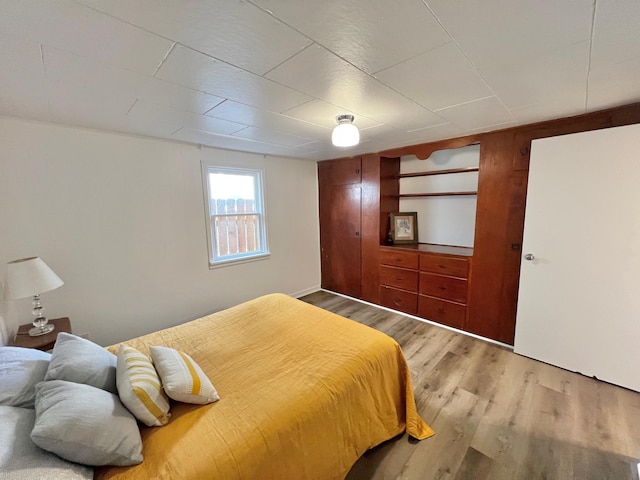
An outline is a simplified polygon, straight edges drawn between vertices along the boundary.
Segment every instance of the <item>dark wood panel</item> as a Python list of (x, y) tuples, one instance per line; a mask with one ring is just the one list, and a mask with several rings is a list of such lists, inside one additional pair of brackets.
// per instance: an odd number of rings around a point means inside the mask
[(435, 273), (456, 277), (467, 278), (468, 274), (468, 263), (467, 259), (427, 254), (420, 254), (420, 270)]
[(520, 250), (512, 250), (512, 245), (520, 245), (522, 238), (522, 232), (510, 231), (507, 227), (513, 216), (510, 203), (513, 187), (514, 170), (511, 159), (515, 143), (513, 132), (504, 132), (485, 136), (481, 144), (480, 171), (479, 175), (473, 267), (469, 280), (469, 293), (467, 331), (513, 345), (515, 317), (507, 314), (511, 308), (504, 303), (506, 299), (515, 306), (518, 277), (509, 279), (508, 275), (514, 276), (514, 267), (520, 263)]
[(400, 158), (392, 158), (380, 157), (380, 230), (379, 235), (380, 245), (383, 245), (390, 230), (390, 213), (399, 211), (399, 184), (398, 177), (400, 170)]
[(322, 287), (330, 290), (356, 297), (361, 297), (361, 204), (362, 190), (360, 186), (340, 185), (328, 185), (321, 189), (320, 205), (322, 226), (324, 233), (321, 237), (322, 273)]
[(361, 160), (362, 170), (362, 284), (361, 298), (374, 303), (378, 303), (378, 268), (379, 264), (378, 253), (380, 242), (379, 234), (380, 230), (380, 220), (379, 213), (381, 208), (380, 191), (380, 181), (381, 169), (380, 160), (377, 154), (365, 155)]
[(361, 157), (355, 157), (351, 158), (348, 158), (330, 161), (331, 175), (330, 181), (332, 185), (338, 185), (357, 184), (361, 183), (362, 177), (362, 172)]
[(379, 270), (380, 276), (380, 284), (415, 292), (417, 292), (418, 288), (418, 272), (419, 271), (381, 265)]
[(417, 293), (393, 288), (387, 286), (381, 285), (379, 294), (380, 304), (392, 309), (415, 315), (417, 310)]
[(380, 248), (380, 264), (401, 267), (411, 269), (418, 269), (419, 261), (419, 256), (417, 252), (411, 252), (388, 248)]
[(419, 295), (418, 302), (418, 316), (459, 329), (463, 329), (466, 315), (466, 307), (458, 303), (423, 295)]
[(466, 304), (467, 302), (467, 280), (459, 278), (446, 276), (423, 272), (420, 272), (419, 287), (419, 294), (428, 295)]

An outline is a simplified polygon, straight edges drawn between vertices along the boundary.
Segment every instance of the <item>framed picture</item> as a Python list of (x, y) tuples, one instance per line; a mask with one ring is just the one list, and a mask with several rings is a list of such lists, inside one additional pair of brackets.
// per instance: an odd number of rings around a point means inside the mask
[(418, 243), (417, 212), (400, 212), (396, 213), (390, 213), (391, 221), (391, 233), (394, 244), (407, 244)]

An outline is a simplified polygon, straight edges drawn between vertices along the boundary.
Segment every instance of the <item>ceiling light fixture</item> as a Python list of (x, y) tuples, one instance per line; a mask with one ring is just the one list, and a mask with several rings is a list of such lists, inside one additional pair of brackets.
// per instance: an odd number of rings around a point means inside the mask
[(335, 117), (338, 125), (334, 127), (332, 134), (332, 145), (340, 147), (350, 147), (358, 144), (360, 140), (360, 135), (357, 126), (353, 124), (354, 120), (354, 116), (349, 114), (345, 114)]

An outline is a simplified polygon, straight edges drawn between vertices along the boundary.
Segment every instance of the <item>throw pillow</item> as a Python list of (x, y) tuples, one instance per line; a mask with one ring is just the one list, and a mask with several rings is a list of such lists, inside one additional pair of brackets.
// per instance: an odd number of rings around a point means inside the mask
[(62, 331), (58, 336), (52, 354), (50, 364), (44, 380), (62, 380), (89, 385), (113, 393), (117, 393), (116, 382), (116, 356), (102, 347), (88, 340)]
[(37, 383), (43, 380), (47, 371), (51, 354), (33, 349), (6, 346), (8, 347), (0, 347), (0, 405), (29, 408), (33, 408), (35, 399), (35, 387)]
[(40, 382), (36, 387), (36, 400), (35, 404), (36, 420), (30, 437), (38, 446), (67, 460), (91, 466), (108, 465), (126, 466), (138, 464), (143, 461), (141, 437), (136, 420), (122, 404), (117, 396), (106, 391), (87, 385), (59, 380)]
[(207, 404), (217, 401), (220, 397), (211, 382), (196, 362), (187, 354), (168, 347), (158, 346), (151, 346), (150, 351), (154, 364), (162, 381), (163, 387), (168, 396), (173, 399), (182, 402), (196, 404)]
[(164, 392), (158, 375), (150, 359), (140, 351), (128, 345), (120, 345), (117, 360), (116, 380), (118, 392), (121, 401), (138, 420), (148, 426), (161, 426), (167, 424), (169, 420), (169, 401)]

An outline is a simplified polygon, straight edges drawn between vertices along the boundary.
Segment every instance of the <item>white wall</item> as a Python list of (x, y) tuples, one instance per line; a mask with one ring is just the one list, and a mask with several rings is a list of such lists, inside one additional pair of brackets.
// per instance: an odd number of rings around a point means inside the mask
[[(28, 256), (39, 256), (65, 281), (65, 286), (41, 296), (48, 317), (70, 316), (74, 333), (89, 333), (94, 341), (106, 345), (190, 320), (266, 293), (281, 292), (295, 295), (319, 289), (320, 277), (318, 205), (316, 167), (314, 162), (233, 152), (131, 136), (0, 118), (0, 263), (5, 272), (7, 261)], [(210, 270), (208, 266), (204, 207), (200, 161), (204, 158), (227, 162), (231, 165), (258, 165), (266, 169), (266, 202), (271, 255), (268, 259)], [(13, 331), (18, 324), (31, 322), (29, 299), (2, 304), (0, 314), (5, 311), (5, 324)]]
[[(429, 243), (473, 247), (474, 243), (476, 207), (476, 196), (440, 196), (436, 197), (400, 198), (399, 208), (401, 212), (418, 212), (418, 238), (420, 243)], [(468, 167), (479, 167), (480, 145), (472, 145), (467, 147), (436, 151), (427, 160), (421, 160), (413, 156), (405, 156), (401, 158), (401, 173), (410, 173)], [(461, 173), (404, 178), (400, 179), (400, 194), (423, 193), (431, 193), (451, 191), (477, 191), (478, 172), (465, 172)]]

